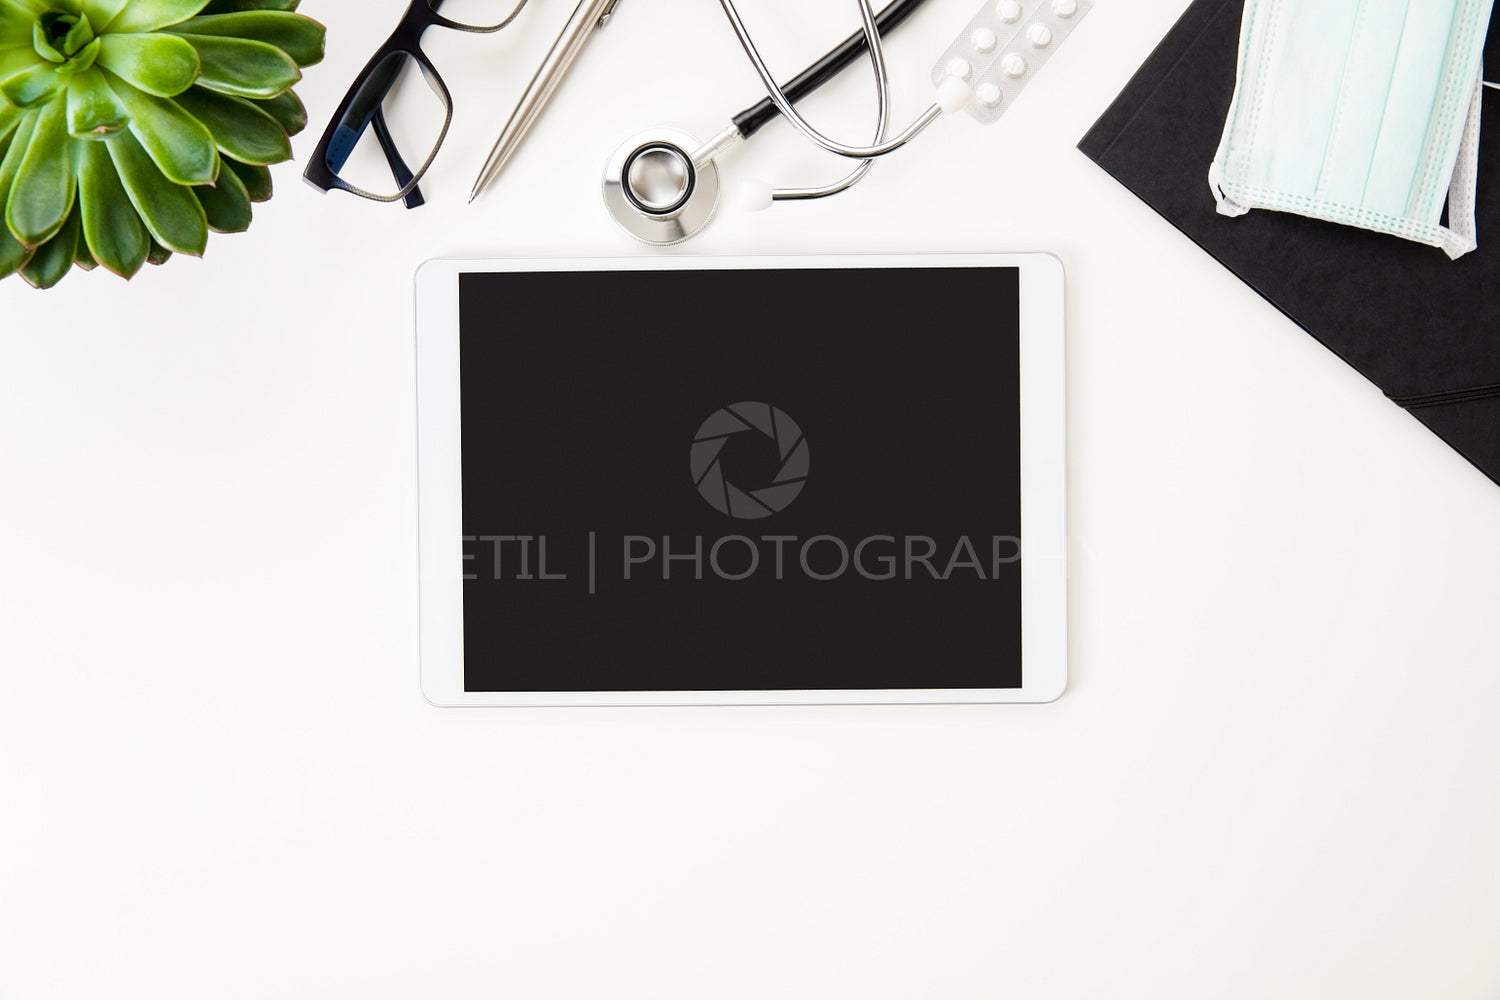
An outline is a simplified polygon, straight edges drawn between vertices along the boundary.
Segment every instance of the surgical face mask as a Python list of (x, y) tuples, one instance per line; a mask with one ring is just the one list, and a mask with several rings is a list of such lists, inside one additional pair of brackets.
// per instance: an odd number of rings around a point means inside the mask
[[(1475, 249), (1474, 208), (1482, 85), (1482, 51), (1493, 0), (1247, 0), (1242, 21), (1237, 86), (1209, 178), (1221, 214), (1236, 216), (1257, 208), (1288, 212), (1394, 235), (1438, 247), (1454, 258)], [(1445, 199), (1449, 202), (1449, 228), (1440, 224)]]

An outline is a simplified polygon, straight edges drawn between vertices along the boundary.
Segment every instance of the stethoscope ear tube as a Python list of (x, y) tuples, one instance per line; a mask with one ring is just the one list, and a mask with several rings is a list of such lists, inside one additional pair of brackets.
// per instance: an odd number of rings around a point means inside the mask
[[(781, 88), (789, 100), (796, 102), (810, 94), (848, 67), (869, 49), (863, 32), (858, 30)], [(748, 138), (781, 113), (769, 96), (734, 116), (732, 120), (742, 137)], [(910, 17), (927, 0), (894, 0), (877, 13), (876, 25), (883, 37)]]
[[(852, 145), (830, 138), (808, 122), (777, 82), (760, 53), (733, 0), (719, 0), (720, 5), (768, 95), (779, 111), (795, 129), (816, 145), (829, 152), (852, 159), (865, 160), (882, 156), (901, 148), (943, 114), (943, 107), (935, 103), (930, 106), (897, 136), (871, 145)], [(883, 49), (877, 23), (877, 16), (868, 0), (858, 0), (865, 36), (877, 79), (883, 81), (885, 76)]]

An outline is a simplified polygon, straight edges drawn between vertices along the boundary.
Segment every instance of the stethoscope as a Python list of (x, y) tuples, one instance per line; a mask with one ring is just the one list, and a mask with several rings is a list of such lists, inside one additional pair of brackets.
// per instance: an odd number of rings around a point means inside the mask
[[(895, 0), (876, 15), (869, 0), (858, 0), (863, 27), (783, 87), (774, 80), (731, 0), (719, 1), (768, 95), (765, 99), (733, 117), (730, 125), (705, 144), (679, 129), (660, 127), (632, 135), (610, 158), (603, 176), (603, 199), (612, 217), (629, 234), (651, 245), (670, 245), (691, 238), (712, 219), (721, 197), (716, 158), (780, 115), (813, 143), (831, 153), (861, 161), (850, 174), (833, 183), (817, 187), (775, 188), (765, 184), (746, 188), (746, 208), (763, 208), (775, 201), (820, 199), (847, 190), (864, 177), (876, 159), (904, 146), (945, 112), (964, 107), (970, 93), (963, 81), (950, 77), (939, 89), (939, 99), (898, 135), (889, 139), (889, 90), (881, 34), (902, 23), (925, 0)], [(871, 145), (853, 146), (829, 138), (806, 121), (792, 106), (852, 63), (867, 47), (877, 84), (878, 125)]]

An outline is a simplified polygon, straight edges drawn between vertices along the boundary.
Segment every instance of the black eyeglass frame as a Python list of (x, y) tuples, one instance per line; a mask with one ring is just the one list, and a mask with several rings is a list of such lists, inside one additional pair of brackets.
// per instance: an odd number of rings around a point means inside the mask
[[(403, 201), (409, 210), (426, 203), (418, 186), (440, 150), (453, 120), (452, 94), (421, 47), (421, 39), (429, 28), (436, 26), (477, 34), (496, 33), (510, 24), (526, 5), (527, 0), (519, 0), (504, 21), (492, 26), (475, 26), (454, 21), (437, 13), (444, 0), (412, 0), (393, 33), (378, 49), (356, 77), (325, 130), (305, 170), (304, 180), (319, 191), (341, 190), (377, 202)], [(424, 163), (414, 171), (409, 168), (395, 144), (383, 114), (383, 104), (405, 64), (389, 60), (392, 55), (403, 55), (413, 60), (445, 107), (445, 120), (437, 140)], [(367, 130), (372, 127), (400, 190), (392, 196), (379, 195), (359, 188), (342, 179), (338, 173)], [(337, 165), (330, 161), (330, 150), (339, 157)]]

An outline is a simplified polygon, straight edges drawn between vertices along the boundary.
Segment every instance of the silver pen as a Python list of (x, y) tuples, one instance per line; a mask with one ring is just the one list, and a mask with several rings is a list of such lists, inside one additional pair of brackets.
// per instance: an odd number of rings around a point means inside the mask
[(496, 142), (475, 183), (469, 199), (470, 203), (491, 183), (514, 153), (569, 70), (595, 28), (603, 28), (619, 0), (581, 0), (551, 49), (546, 55)]

